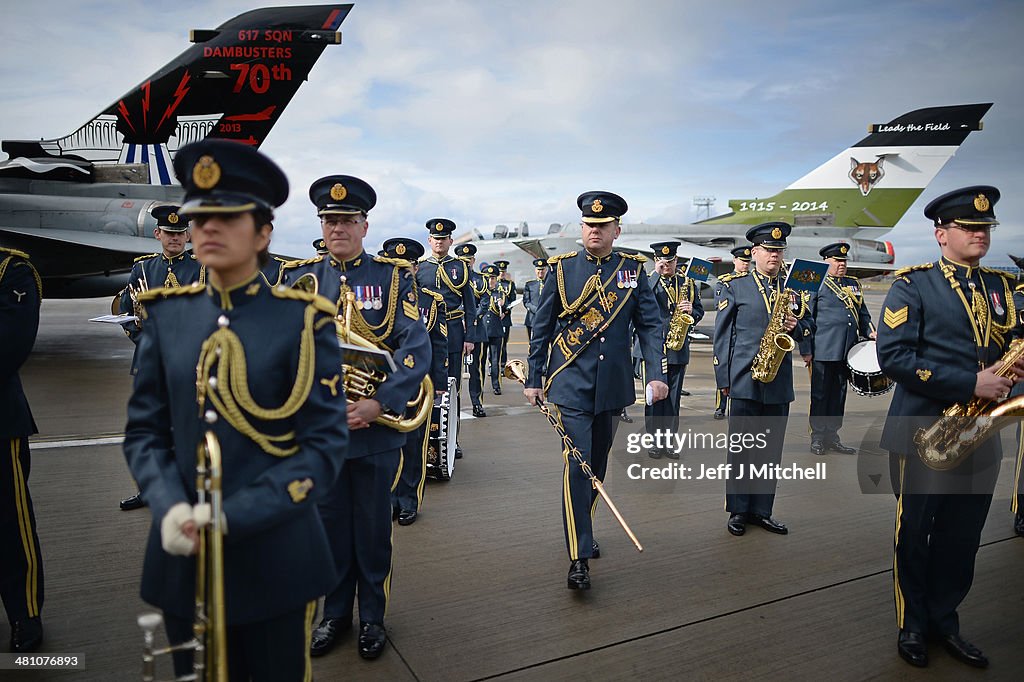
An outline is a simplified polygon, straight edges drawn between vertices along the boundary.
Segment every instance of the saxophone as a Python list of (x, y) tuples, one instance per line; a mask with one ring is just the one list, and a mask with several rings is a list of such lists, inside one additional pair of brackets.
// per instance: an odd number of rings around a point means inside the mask
[(665, 345), (668, 350), (679, 351), (684, 347), (688, 332), (691, 326), (694, 322), (694, 318), (689, 314), (682, 310), (681, 303), (684, 299), (680, 295), (680, 300), (674, 303), (673, 312), (669, 322)]
[(796, 346), (796, 341), (784, 330), (784, 324), (786, 317), (790, 310), (790, 303), (793, 292), (789, 289), (782, 289), (776, 295), (770, 315), (769, 323), (762, 337), (759, 348), (753, 360), (751, 371), (753, 380), (763, 383), (769, 383), (774, 380), (783, 361)]
[[(914, 437), (919, 457), (926, 466), (937, 471), (949, 470), (958, 466), (982, 443), (1005, 426), (1024, 414), (1024, 395), (1001, 402), (975, 397), (966, 403), (958, 403), (948, 407), (934, 424), (926, 429), (918, 429)], [(996, 372), (996, 376), (1005, 377), (1011, 376), (1013, 365), (1024, 356), (1024, 338), (1013, 341), (1001, 360), (1002, 364)]]

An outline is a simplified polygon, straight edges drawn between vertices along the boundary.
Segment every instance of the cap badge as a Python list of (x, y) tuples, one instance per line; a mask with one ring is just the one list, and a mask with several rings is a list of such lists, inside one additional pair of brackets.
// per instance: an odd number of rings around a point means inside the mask
[(439, 222), (438, 221), (435, 225), (435, 230), (439, 232), (443, 231), (444, 227), (443, 223)]
[(173, 225), (178, 223), (179, 219), (178, 215), (176, 213), (172, 212), (167, 215), (167, 222)]
[(406, 248), (404, 244), (400, 243), (396, 246), (395, 252), (396, 250), (396, 254), (400, 255), (404, 255), (406, 252)]
[(772, 229), (771, 234), (772, 238), (777, 240), (782, 238), (782, 231), (778, 226)]
[(846, 254), (848, 251), (848, 247), (845, 245), (844, 245), (840, 247), (840, 253), (842, 254)]
[(336, 183), (331, 187), (330, 192), (330, 197), (335, 200), (338, 201), (344, 200), (347, 196), (348, 192), (344, 185), (340, 183)]
[(983, 212), (988, 211), (990, 207), (990, 202), (984, 194), (979, 194), (974, 200), (973, 204), (976, 210)]
[(220, 166), (211, 155), (205, 155), (199, 158), (193, 169), (192, 176), (192, 180), (196, 187), (203, 190), (207, 190), (216, 186), (221, 178), (222, 172)]
[(599, 213), (603, 212), (604, 208), (602, 204), (600, 199), (595, 199), (591, 205), (591, 211), (594, 213)]
[(667, 256), (670, 252), (670, 248), (667, 246), (663, 246), (662, 249), (662, 254)]

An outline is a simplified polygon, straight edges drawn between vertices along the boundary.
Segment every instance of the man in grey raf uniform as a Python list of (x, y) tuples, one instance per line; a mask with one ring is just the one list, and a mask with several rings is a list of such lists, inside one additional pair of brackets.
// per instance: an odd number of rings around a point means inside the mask
[[(751, 259), (750, 244), (736, 247), (732, 249), (734, 271), (718, 277), (713, 292), (715, 306), (719, 303), (721, 292), (725, 283), (736, 276), (746, 274), (749, 270)], [(715, 420), (721, 420), (725, 418), (728, 404), (728, 398), (720, 387), (716, 392), (715, 412), (713, 416)]]
[[(666, 363), (662, 348), (662, 327), (658, 307), (642, 265), (643, 257), (613, 251), (612, 247), (621, 230), (620, 219), (628, 209), (624, 198), (610, 192), (594, 191), (581, 194), (576, 201), (582, 212), (582, 249), (550, 258), (555, 285), (544, 287), (534, 321), (534, 334), (530, 344), (529, 373), (524, 393), (532, 405), (545, 398), (556, 408), (555, 412), (563, 428), (599, 481), (605, 478), (609, 453), (622, 408), (636, 400), (631, 363), (624, 362), (630, 351), (630, 321), (635, 326), (649, 368), (648, 389), (654, 402), (667, 397)], [(570, 562), (567, 583), (569, 589), (590, 589), (589, 559), (600, 556), (592, 526), (598, 495), (589, 477), (563, 448), (563, 525)]]
[[(136, 259), (128, 279), (129, 284), (118, 296), (118, 313), (133, 314), (135, 307), (133, 297), (137, 298), (140, 293), (150, 288), (166, 287), (173, 288), (187, 286), (195, 282), (205, 283), (205, 271), (192, 253), (185, 250), (190, 238), (188, 218), (178, 214), (179, 205), (162, 205), (151, 208), (151, 215), (157, 220), (157, 227), (153, 230), (154, 237), (160, 241), (163, 248), (161, 253), (141, 257)], [(130, 372), (133, 376), (138, 373), (137, 357), (137, 346), (142, 320), (123, 325), (124, 331), (135, 345)], [(145, 503), (141, 496), (137, 493), (119, 501), (120, 510), (128, 511), (144, 507)]]
[(923, 213), (932, 223), (941, 254), (940, 260), (900, 270), (884, 302), (877, 338), (877, 352), (881, 370), (897, 383), (879, 445), (890, 452), (890, 468), (898, 485), (895, 543), (894, 579), (899, 655), (912, 666), (922, 667), (928, 664), (927, 638), (940, 639), (949, 655), (973, 667), (986, 667), (989, 661), (979, 649), (961, 637), (957, 607), (970, 591), (981, 534), (990, 506), (1002, 455), (999, 436), (987, 439), (952, 469), (936, 470), (925, 465), (914, 437), (918, 430), (930, 427), (942, 412), (955, 404), (965, 405), (975, 398), (999, 404), (1024, 374), (1024, 362), (1018, 359), (1009, 367), (997, 367), (1017, 329), (1018, 317), (1012, 299), (1013, 280), (1006, 273), (979, 267), (991, 244), (991, 230), (997, 223), (993, 209), (1001, 194), (992, 186), (970, 186), (940, 196), (928, 204)]
[(376, 193), (364, 180), (348, 175), (330, 175), (315, 181), (308, 194), (320, 217), (322, 230), (329, 254), (282, 265), (281, 283), (287, 286), (309, 273), (316, 276), (319, 293), (338, 305), (338, 315), (353, 332), (392, 354), (396, 368), (378, 387), (373, 398), (359, 398), (347, 405), (350, 441), (341, 475), (319, 507), (341, 581), (325, 598), (323, 618), (311, 637), (311, 655), (324, 656), (334, 645), (341, 632), (351, 628), (353, 607), (357, 594), (359, 627), (358, 652), (364, 659), (378, 658), (387, 642), (384, 621), (390, 587), (392, 563), (391, 527), (392, 523), (391, 489), (397, 473), (406, 434), (375, 422), (384, 413), (396, 418), (404, 415), (408, 402), (414, 398), (430, 366), (431, 344), (421, 320), (411, 266), (407, 261), (367, 255), (362, 245), (368, 230), (367, 214), (376, 204)]
[[(416, 521), (422, 502), (426, 471), (428, 432), (431, 423), (429, 417), (420, 427), (406, 434), (406, 441), (402, 448), (402, 462), (401, 471), (392, 493), (393, 514), (401, 526), (411, 525)], [(446, 309), (442, 295), (428, 289), (418, 288), (418, 308), (431, 343), (431, 356), (429, 374), (434, 390), (434, 395), (438, 396), (447, 390), (447, 334)], [(425, 252), (423, 245), (412, 239), (399, 237), (389, 239), (384, 242), (380, 255), (388, 258), (407, 260), (415, 271), (417, 262)]]
[[(455, 404), (461, 412), (461, 380), (464, 354), (474, 353), (474, 344), (479, 342), (482, 331), (472, 324), (477, 318), (476, 302), (471, 281), (471, 268), (465, 260), (449, 254), (452, 244), (452, 235), (457, 225), (447, 218), (435, 218), (425, 222), (429, 235), (428, 239), (431, 255), (420, 263), (416, 277), (419, 286), (428, 288), (443, 295), (448, 313), (448, 375), (455, 378), (457, 391)], [(457, 445), (456, 458), (462, 458), (462, 448)]]
[(507, 347), (512, 326), (511, 309), (518, 296), (518, 290), (508, 271), (509, 261), (505, 260), (498, 260), (493, 263), (499, 270), (498, 286), (503, 289), (505, 300), (506, 314), (502, 321), (503, 327), (503, 334), (501, 342), (501, 349), (498, 369), (499, 383), (494, 392), (497, 396), (501, 394), (500, 379), (503, 375), (503, 370), (507, 360)]
[(536, 278), (528, 281), (524, 284), (523, 295), (523, 304), (526, 309), (525, 327), (528, 333), (528, 338), (532, 338), (532, 331), (533, 321), (543, 288), (548, 270), (547, 261), (541, 258), (533, 260), (533, 265), (535, 269)]
[[(482, 418), (487, 416), (482, 403), (482, 391), (483, 375), (486, 359), (486, 333), (479, 328), (479, 316), (472, 320), (473, 331), (468, 337), (479, 339), (474, 345), (474, 350), (465, 356), (469, 377), (468, 385), (472, 404), (472, 412), (474, 417)], [(470, 285), (479, 311), (480, 305), (480, 300), (487, 287), (485, 280), (482, 274), (474, 269), (477, 250), (476, 245), (470, 243), (457, 245), (453, 250), (458, 257), (466, 261), (470, 269)]]
[[(766, 383), (753, 379), (752, 369), (778, 296), (785, 295), (782, 257), (791, 226), (783, 222), (770, 222), (755, 226), (746, 233), (755, 267), (744, 275), (738, 275), (724, 282), (719, 299), (714, 338), (714, 364), (717, 384), (732, 401), (729, 420), (730, 442), (741, 434), (764, 434), (764, 447), (753, 447), (740, 452), (729, 451), (730, 476), (726, 482), (726, 509), (730, 515), (727, 528), (732, 535), (743, 535), (747, 524), (754, 524), (776, 534), (788, 534), (787, 526), (772, 518), (775, 490), (775, 480), (750, 480), (750, 466), (763, 464), (778, 465), (781, 461), (790, 403), (794, 400), (792, 362), (787, 352), (773, 380)], [(814, 320), (806, 313), (807, 297), (791, 295), (781, 323), (782, 330), (797, 340), (814, 333)]]
[(43, 639), (43, 630), (40, 615), (44, 597), (42, 558), (28, 481), (31, 465), (28, 436), (38, 432), (17, 372), (30, 355), (37, 334), (42, 294), (41, 280), (27, 253), (0, 247), (0, 391), (0, 442), (4, 451), (0, 466), (0, 593), (11, 626), (10, 650), (13, 654), (35, 651)]
[[(178, 214), (179, 207), (175, 205), (162, 205), (151, 208), (151, 213), (158, 223), (153, 231), (154, 237), (161, 242), (162, 252), (139, 257), (135, 261), (128, 278), (129, 285), (119, 293), (118, 308), (120, 313), (130, 314), (134, 312), (132, 292), (138, 293), (149, 288), (187, 286), (195, 282), (205, 283), (204, 271), (193, 253), (185, 250), (190, 238), (188, 218)], [(133, 343), (137, 344), (142, 322), (125, 324), (125, 332)], [(135, 375), (138, 370), (134, 354), (130, 374)]]
[[(692, 316), (694, 326), (704, 317), (704, 310), (700, 298), (700, 285), (692, 279), (685, 277), (677, 271), (677, 250), (681, 243), (676, 241), (654, 243), (650, 245), (655, 257), (655, 271), (650, 276), (650, 286), (655, 295), (664, 327), (663, 340), (667, 342), (670, 323), (677, 309)], [(690, 338), (687, 332), (681, 349), (674, 350), (665, 345), (665, 354), (668, 365), (668, 398), (645, 407), (646, 432), (653, 433), (659, 429), (667, 429), (674, 433), (678, 430), (682, 385), (690, 352)], [(677, 460), (680, 455), (673, 450), (662, 450), (655, 448), (648, 451), (650, 457), (657, 459), (663, 455)]]
[(846, 399), (848, 375), (847, 354), (860, 338), (876, 338), (869, 311), (864, 302), (863, 290), (856, 278), (846, 276), (846, 266), (849, 250), (847, 243), (837, 242), (821, 248), (818, 254), (829, 263), (829, 270), (819, 291), (811, 297), (811, 313), (815, 321), (815, 333), (800, 340), (800, 354), (812, 363), (810, 413), (811, 442), (810, 451), (818, 456), (829, 450), (842, 454), (854, 454), (856, 450), (841, 443), (838, 432), (842, 425)]
[(499, 377), (503, 370), (503, 366), (500, 360), (500, 353), (506, 328), (505, 321), (510, 315), (505, 289), (501, 284), (500, 278), (501, 274), (498, 266), (492, 264), (484, 268), (484, 273), (487, 283), (487, 287), (479, 302), (478, 314), (480, 318), (478, 323), (482, 328), (487, 339), (486, 347), (490, 369), (489, 374), (495, 394), (501, 394)]

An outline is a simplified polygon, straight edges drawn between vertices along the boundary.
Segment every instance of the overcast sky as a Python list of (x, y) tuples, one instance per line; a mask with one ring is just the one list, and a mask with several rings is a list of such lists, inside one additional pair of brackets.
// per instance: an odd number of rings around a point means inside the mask
[[(967, 184), (994, 184), (1004, 192), (996, 211), (1001, 220), (987, 264), (1007, 264), (1006, 251), (1024, 256), (1023, 162), (1024, 2), (871, 1), (595, 0), (359, 0), (341, 28), (345, 44), (328, 48), (261, 149), (281, 164), (292, 182), (291, 198), (278, 213), (274, 250), (303, 256), (320, 230), (306, 192), (313, 179), (334, 172), (361, 176), (376, 188), (380, 204), (371, 214), (368, 247), (394, 235), (425, 236), (424, 220), (447, 215), (464, 228), (525, 220), (538, 227), (579, 219), (574, 199), (582, 190), (609, 189), (628, 198), (630, 222), (688, 222), (694, 218), (693, 195), (714, 195), (718, 214), (727, 210), (727, 199), (771, 195), (864, 136), (867, 126), (927, 106), (993, 102), (981, 133), (973, 133), (891, 235), (900, 265), (931, 260), (938, 253), (921, 208), (939, 193)], [(70, 133), (187, 47), (189, 28), (213, 28), (256, 4), (252, 0), (36, 2), (6, 6), (0, 30), (0, 139), (52, 138)], [(281, 0), (267, 4), (313, 4)]]

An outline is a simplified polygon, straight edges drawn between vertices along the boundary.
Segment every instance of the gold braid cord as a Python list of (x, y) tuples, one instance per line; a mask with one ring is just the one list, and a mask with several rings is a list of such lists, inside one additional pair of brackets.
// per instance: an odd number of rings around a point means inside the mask
[[(196, 370), (199, 411), (202, 415), (207, 395), (215, 409), (232, 427), (258, 444), (263, 451), (277, 457), (289, 456), (298, 451), (298, 444), (282, 448), (281, 443), (295, 440), (293, 431), (280, 435), (270, 435), (259, 432), (248, 420), (246, 413), (258, 419), (269, 421), (287, 419), (296, 413), (306, 401), (312, 387), (315, 365), (314, 332), (314, 319), (319, 310), (311, 304), (305, 310), (303, 330), (300, 337), (298, 370), (291, 393), (283, 405), (277, 408), (264, 408), (256, 403), (249, 391), (244, 347), (238, 336), (227, 327), (221, 327), (203, 343)], [(216, 364), (216, 385), (208, 390), (210, 378), (214, 371)]]
[(23, 252), (11, 249), (0, 248), (0, 253), (10, 253), (14, 255), (5, 258), (0, 264), (0, 279), (1, 281), (10, 263), (15, 265), (19, 262), (14, 260), (14, 257), (20, 257), (25, 259), (24, 262), (30, 269), (34, 277), (39, 298), (42, 299), (42, 285), (40, 276), (35, 268), (28, 259), (28, 255)]
[(165, 287), (176, 288), (181, 286), (178, 280), (172, 270), (168, 267), (167, 275), (163, 286)]

